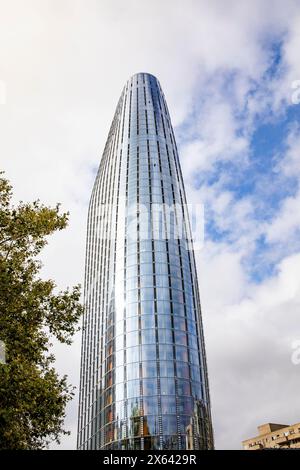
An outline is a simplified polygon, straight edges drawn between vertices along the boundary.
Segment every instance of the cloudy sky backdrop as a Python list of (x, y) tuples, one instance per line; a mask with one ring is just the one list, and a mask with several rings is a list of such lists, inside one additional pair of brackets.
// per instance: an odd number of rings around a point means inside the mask
[[(255, 434), (257, 425), (270, 421), (289, 423), (300, 421), (300, 366), (295, 349), (300, 346), (300, 57), (300, 0), (245, 0), (239, 1), (163, 0), (26, 0), (0, 0), (0, 147), (1, 167), (14, 186), (16, 200), (30, 201), (38, 198), (49, 204), (62, 203), (63, 209), (71, 211), (69, 229), (52, 237), (43, 254), (43, 275), (56, 279), (59, 288), (83, 281), (86, 216), (90, 192), (117, 101), (126, 80), (135, 72), (148, 72), (157, 76), (165, 93), (175, 129), (189, 201), (205, 205), (205, 245), (197, 257), (207, 348), (216, 448), (239, 449), (242, 440)], [(79, 378), (80, 334), (71, 347), (56, 346), (57, 366), (77, 387)], [(66, 425), (72, 436), (64, 438), (60, 448), (75, 448), (77, 417), (77, 396), (67, 409)]]

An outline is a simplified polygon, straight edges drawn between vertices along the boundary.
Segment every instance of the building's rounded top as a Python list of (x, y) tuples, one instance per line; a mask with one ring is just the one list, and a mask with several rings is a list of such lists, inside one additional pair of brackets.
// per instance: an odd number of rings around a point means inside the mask
[(156, 80), (158, 80), (157, 77), (152, 74), (145, 72), (139, 72), (135, 73), (132, 75), (131, 76), (129, 79), (130, 80), (140, 75), (151, 77), (155, 79)]

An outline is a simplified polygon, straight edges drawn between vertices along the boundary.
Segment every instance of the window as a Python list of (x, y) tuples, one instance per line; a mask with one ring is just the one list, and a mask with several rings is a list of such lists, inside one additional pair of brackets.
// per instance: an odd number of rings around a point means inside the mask
[(154, 299), (154, 292), (153, 288), (145, 288), (143, 289), (142, 289), (140, 294), (141, 296), (141, 301), (150, 301)]
[(159, 329), (158, 331), (158, 335), (159, 343), (166, 344), (168, 343), (173, 344), (173, 340), (172, 331), (167, 329)]
[[(137, 397), (138, 398), (128, 399), (127, 402), (127, 409), (128, 417), (136, 417), (140, 415), (140, 405), (139, 400), (141, 400)], [(124, 403), (123, 401), (122, 404), (125, 409)]]
[(153, 276), (141, 276), (141, 288), (148, 287), (152, 287), (153, 289)]
[(176, 365), (177, 373), (177, 377), (187, 379), (189, 379), (189, 368), (187, 363), (183, 362), (177, 362)]
[(191, 386), (192, 384), (192, 394), (195, 399), (201, 400), (203, 398), (202, 387), (201, 383), (199, 382), (192, 381)]
[(142, 361), (153, 361), (154, 358), (156, 358), (156, 346), (154, 345), (142, 345)]
[(141, 432), (141, 427), (140, 418), (133, 418), (129, 420), (129, 436), (132, 437), (136, 437), (140, 436)]
[(144, 415), (158, 415), (158, 400), (156, 396), (152, 397), (144, 397), (143, 400), (143, 411)]
[(141, 326), (142, 330), (150, 328), (155, 328), (155, 316), (153, 315), (145, 315), (141, 316)]
[(192, 365), (191, 366), (191, 376), (192, 380), (200, 382), (201, 381), (200, 378), (200, 370), (198, 366)]
[(173, 361), (169, 360), (170, 361), (160, 361), (159, 366), (160, 364), (160, 377), (174, 377), (174, 365)]
[(174, 328), (183, 332), (184, 331), (186, 330), (185, 320), (184, 317), (179, 317), (181, 316), (174, 315), (173, 320), (174, 318)]
[(173, 358), (173, 346), (168, 344), (159, 344), (159, 356), (160, 360), (170, 360), (170, 358)]
[(179, 345), (186, 346), (187, 346), (187, 344), (186, 333), (178, 330), (175, 330), (174, 334), (175, 338), (175, 343)]
[(180, 379), (177, 380), (178, 394), (180, 396), (189, 395), (191, 394), (190, 385), (189, 381)]
[(132, 316), (134, 317), (127, 318), (126, 321), (126, 329), (127, 333), (131, 331), (138, 330), (138, 316)]
[(177, 361), (181, 361), (188, 362), (188, 352), (186, 347), (180, 346), (176, 346), (176, 359)]
[(166, 435), (172, 435), (177, 434), (177, 421), (176, 416), (172, 415), (164, 415), (166, 416), (162, 416), (162, 421), (163, 433)]
[(143, 379), (143, 395), (146, 396), (150, 396), (157, 395), (157, 381), (152, 379), (146, 378), (147, 379)]
[(149, 361), (142, 363), (142, 374), (144, 378), (155, 377), (157, 376), (157, 365), (156, 361)]
[(165, 396), (161, 398), (161, 403), (162, 415), (167, 414), (176, 414), (176, 401), (175, 396)]
[(130, 363), (132, 364), (128, 364), (126, 368), (127, 380), (134, 380), (139, 379), (139, 363)]
[(146, 435), (157, 435), (159, 432), (159, 428), (158, 417), (156, 416), (145, 416), (143, 422), (143, 434)]
[(139, 360), (139, 346), (134, 346), (136, 347), (130, 347), (126, 349), (126, 359), (127, 363), (138, 362)]
[(153, 275), (153, 268), (152, 263), (144, 263), (140, 265), (140, 270), (141, 276)]
[[(119, 383), (121, 384), (116, 384), (115, 389), (115, 395), (116, 401), (124, 400), (124, 383)], [(107, 395), (106, 400), (106, 404), (109, 404), (113, 402), (111, 401), (109, 395)]]
[(192, 398), (186, 397), (178, 397), (178, 403), (179, 413), (182, 414), (192, 415), (194, 410), (194, 401)]
[(141, 315), (154, 315), (154, 310), (155, 312), (154, 306), (154, 302), (152, 301), (142, 301), (141, 304)]
[(190, 350), (190, 360), (192, 364), (199, 365), (199, 356), (198, 351), (194, 350)]
[(142, 344), (155, 344), (156, 340), (155, 335), (155, 329), (144, 329), (146, 330), (142, 330), (141, 333)]
[(160, 382), (161, 388), (161, 395), (170, 395), (175, 394), (175, 382), (173, 378), (161, 378)]
[(128, 398), (139, 397), (140, 395), (140, 384), (139, 380), (131, 380), (127, 382), (127, 396)]
[(139, 344), (139, 335), (138, 331), (131, 331), (126, 334), (126, 346), (129, 348), (133, 346), (138, 346)]
[(171, 319), (170, 315), (158, 315), (158, 327), (160, 328), (171, 329)]

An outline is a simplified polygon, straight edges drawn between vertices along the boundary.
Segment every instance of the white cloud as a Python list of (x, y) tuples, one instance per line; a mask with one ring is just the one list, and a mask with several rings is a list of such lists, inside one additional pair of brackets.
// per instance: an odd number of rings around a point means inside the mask
[(236, 254), (217, 253), (207, 262), (199, 263), (199, 267), (206, 336), (212, 404), (217, 448), (239, 448), (242, 440), (255, 435), (257, 425), (272, 421), (292, 423), (299, 419), (300, 409), (298, 401), (298, 392), (300, 384), (300, 368), (292, 363), (292, 343), (300, 338), (300, 328), (296, 328), (300, 303), (300, 253), (282, 261), (277, 276), (259, 286), (251, 285), (244, 276)]
[(208, 171), (212, 169), (214, 164), (218, 161), (222, 161), (238, 159), (242, 160), (248, 149), (248, 140), (243, 136), (237, 135), (240, 128), (240, 124), (234, 116), (234, 110), (231, 104), (225, 101), (224, 97), (208, 96), (202, 106), (199, 112), (199, 116), (195, 124), (191, 126), (196, 139), (191, 139), (182, 149), (182, 162), (184, 174), (188, 177), (195, 174), (195, 172)]
[(299, 212), (300, 203), (300, 135), (298, 127), (293, 127), (290, 132), (287, 138), (287, 149), (283, 157), (278, 164), (278, 170), (287, 176), (293, 177), (298, 180), (298, 187), (293, 196), (289, 196), (284, 199), (276, 217), (270, 222), (266, 228), (267, 239), (271, 242), (291, 243), (293, 239), (298, 233), (300, 229), (300, 210)]
[(268, 241), (273, 242), (283, 242), (289, 243), (293, 235), (296, 235), (300, 228), (300, 213), (299, 209), (300, 205), (300, 193), (299, 191), (295, 197), (289, 197), (285, 199), (279, 212), (275, 220), (272, 221), (267, 230), (267, 237)]

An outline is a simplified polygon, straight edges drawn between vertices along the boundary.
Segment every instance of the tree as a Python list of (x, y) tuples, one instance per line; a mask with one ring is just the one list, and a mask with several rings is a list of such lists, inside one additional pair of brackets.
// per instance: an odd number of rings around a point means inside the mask
[(20, 203), (16, 207), (12, 205), (12, 187), (0, 172), (0, 339), (5, 343), (6, 355), (6, 364), (0, 364), (0, 449), (45, 449), (51, 441), (59, 442), (60, 435), (67, 434), (63, 427), (66, 403), (73, 397), (73, 388), (67, 382), (67, 376), (59, 377), (53, 366), (54, 356), (49, 352), (52, 346), (51, 341), (54, 337), (62, 343), (71, 344), (72, 336), (78, 329), (78, 320), (82, 313), (79, 285), (59, 293), (53, 280), (44, 280), (39, 277), (41, 263), (36, 257), (47, 243), (46, 237), (56, 231), (67, 227), (68, 213), (61, 214), (59, 204), (54, 208), (47, 207), (36, 201), (30, 204)]

